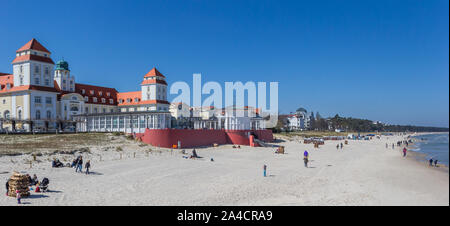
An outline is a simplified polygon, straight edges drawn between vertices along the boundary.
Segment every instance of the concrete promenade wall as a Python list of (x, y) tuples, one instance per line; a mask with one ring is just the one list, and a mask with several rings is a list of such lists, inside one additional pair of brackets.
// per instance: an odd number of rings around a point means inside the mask
[(210, 146), (215, 143), (220, 144), (250, 145), (250, 140), (248, 135), (251, 134), (255, 135), (257, 139), (265, 141), (273, 141), (273, 135), (271, 130), (258, 130), (254, 131), (250, 130), (220, 130), (198, 129), (146, 129), (144, 133), (138, 136), (143, 142), (155, 146), (170, 148), (178, 144), (179, 140), (181, 144), (181, 148), (189, 148), (203, 146)]

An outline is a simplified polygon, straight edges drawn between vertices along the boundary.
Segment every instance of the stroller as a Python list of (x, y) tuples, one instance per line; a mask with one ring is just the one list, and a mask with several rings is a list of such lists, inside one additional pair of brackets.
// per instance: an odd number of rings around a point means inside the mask
[(44, 192), (48, 191), (49, 179), (47, 178), (43, 178), (43, 179), (39, 186), (42, 192)]

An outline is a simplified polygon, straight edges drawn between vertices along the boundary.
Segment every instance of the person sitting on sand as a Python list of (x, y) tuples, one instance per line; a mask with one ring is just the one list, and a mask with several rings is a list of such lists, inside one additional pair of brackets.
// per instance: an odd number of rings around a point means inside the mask
[(38, 179), (35, 173), (33, 176), (31, 185), (36, 185), (38, 183)]
[(191, 157), (194, 158), (198, 158), (199, 156), (197, 154), (195, 149), (193, 149)]
[(39, 193), (40, 191), (40, 183), (37, 183), (36, 185), (35, 192)]

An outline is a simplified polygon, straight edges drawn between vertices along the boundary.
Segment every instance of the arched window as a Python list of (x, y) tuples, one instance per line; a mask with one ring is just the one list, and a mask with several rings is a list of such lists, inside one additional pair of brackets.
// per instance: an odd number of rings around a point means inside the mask
[(36, 112), (36, 119), (40, 119), (40, 112), (38, 109)]
[(20, 110), (18, 110), (18, 119), (21, 120), (22, 118), (22, 111)]
[(7, 109), (4, 113), (4, 117), (5, 119), (9, 119), (10, 117), (10, 113)]
[(47, 113), (47, 119), (51, 119), (51, 111), (47, 111), (46, 115)]
[(71, 106), (70, 110), (73, 111), (78, 111), (78, 107), (76, 106)]

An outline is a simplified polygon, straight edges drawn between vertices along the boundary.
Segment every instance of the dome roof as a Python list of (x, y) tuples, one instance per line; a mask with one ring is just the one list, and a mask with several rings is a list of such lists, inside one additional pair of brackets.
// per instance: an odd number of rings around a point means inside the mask
[(307, 110), (304, 108), (299, 108), (295, 111), (300, 112), (305, 112), (306, 114)]
[(69, 65), (67, 61), (61, 60), (56, 63), (56, 69), (54, 70), (69, 70)]

